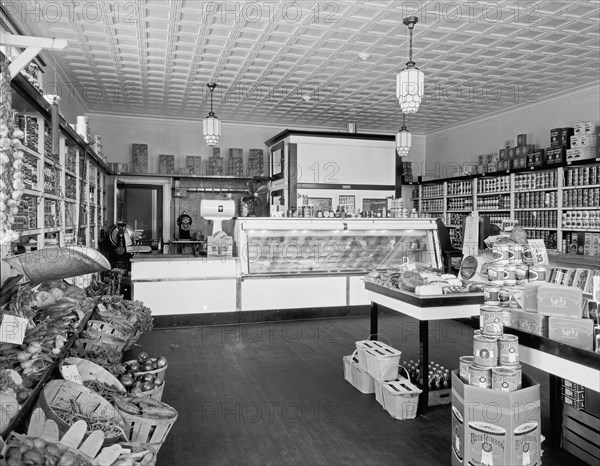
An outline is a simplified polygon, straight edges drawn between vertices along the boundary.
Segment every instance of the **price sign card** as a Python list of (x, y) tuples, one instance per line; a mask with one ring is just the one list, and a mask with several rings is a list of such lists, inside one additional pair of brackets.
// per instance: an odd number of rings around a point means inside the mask
[(2, 317), (2, 322), (0, 326), (0, 342), (5, 343), (22, 345), (28, 323), (28, 319), (6, 314)]
[(71, 381), (79, 384), (83, 384), (83, 381), (76, 365), (65, 364), (60, 366), (60, 370), (61, 374), (65, 380)]

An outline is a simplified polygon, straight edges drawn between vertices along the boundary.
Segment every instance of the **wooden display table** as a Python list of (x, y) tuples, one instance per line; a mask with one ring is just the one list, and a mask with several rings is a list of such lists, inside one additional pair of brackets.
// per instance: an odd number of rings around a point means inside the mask
[(371, 338), (376, 339), (378, 332), (378, 313), (380, 305), (419, 320), (419, 357), (421, 361), (420, 372), (423, 378), (423, 392), (419, 398), (418, 414), (424, 414), (427, 408), (429, 395), (428, 379), (429, 375), (428, 367), (429, 357), (429, 321), (463, 318), (469, 318), (479, 314), (479, 307), (484, 301), (483, 293), (476, 293), (434, 296), (419, 296), (409, 292), (405, 292), (398, 289), (391, 289), (384, 286), (366, 281), (365, 286), (371, 302)]

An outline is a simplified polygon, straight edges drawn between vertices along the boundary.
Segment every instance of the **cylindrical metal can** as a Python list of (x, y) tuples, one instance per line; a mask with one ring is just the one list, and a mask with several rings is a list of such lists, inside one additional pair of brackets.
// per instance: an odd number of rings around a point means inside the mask
[(506, 265), (504, 269), (503, 280), (505, 286), (514, 286), (516, 283), (516, 265), (512, 264), (508, 265)]
[(498, 337), (503, 334), (502, 308), (498, 306), (488, 306), (484, 305), (480, 307), (480, 327), (481, 331), (484, 336)]
[(477, 386), (481, 388), (492, 388), (491, 367), (484, 367), (474, 364), (469, 367), (468, 371), (469, 375), (469, 385)]
[(517, 285), (521, 285), (527, 283), (528, 280), (529, 266), (525, 264), (517, 264), (515, 273), (516, 279), (516, 283)]
[(509, 334), (505, 334), (498, 338), (499, 346), (499, 364), (502, 366), (508, 366), (515, 365), (519, 364), (519, 350), (518, 337), (514, 335)]
[(515, 370), (517, 374), (517, 389), (521, 389), (522, 385), (522, 367), (521, 363), (516, 365), (506, 366), (498, 366), (500, 367), (504, 367)]
[(492, 284), (503, 285), (504, 281), (504, 265), (492, 265), (488, 267), (488, 281)]
[(459, 375), (462, 381), (468, 384), (469, 382), (469, 366), (473, 365), (474, 356), (461, 356), (459, 359)]
[(532, 282), (546, 282), (546, 267), (542, 266), (532, 266), (534, 267), (529, 267), (529, 281)]
[(516, 391), (517, 389), (517, 372), (513, 369), (506, 367), (495, 367), (491, 369), (492, 375), (492, 389), (497, 390), (509, 392)]
[(498, 361), (498, 342), (496, 338), (481, 335), (474, 337), (474, 364), (485, 367), (492, 367), (497, 365)]

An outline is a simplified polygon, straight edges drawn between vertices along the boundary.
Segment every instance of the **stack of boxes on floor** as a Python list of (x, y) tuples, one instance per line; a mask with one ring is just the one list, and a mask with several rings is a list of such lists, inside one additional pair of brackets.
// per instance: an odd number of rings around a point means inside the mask
[[(367, 394), (374, 394), (378, 403), (395, 419), (411, 419), (416, 417), (419, 393), (423, 392), (410, 382), (408, 370), (400, 365), (401, 352), (382, 342), (373, 340), (356, 341), (356, 351), (350, 356), (344, 356), (344, 378), (362, 393)], [(402, 375), (399, 374), (399, 366), (402, 370)]]
[(521, 373), (518, 354), (518, 339), (514, 335), (503, 335), (502, 308), (482, 305), (480, 320), (481, 328), (475, 333), (473, 356), (460, 357), (460, 370), (452, 373), (452, 465), (530, 465), (539, 464), (541, 455), (540, 416), (540, 393), (539, 384)]

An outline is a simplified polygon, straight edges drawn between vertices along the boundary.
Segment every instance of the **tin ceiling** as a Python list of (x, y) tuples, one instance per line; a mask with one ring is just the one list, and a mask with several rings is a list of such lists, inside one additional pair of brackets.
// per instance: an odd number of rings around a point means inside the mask
[[(407, 2), (395, 0), (293, 1), (154, 1), (28, 1), (2, 3), (28, 34), (68, 39), (69, 48), (54, 55), (73, 88), (80, 91), (89, 112), (149, 115), (201, 119), (209, 112), (207, 83), (214, 80), (219, 86), (215, 92), (215, 112), (220, 120), (344, 129), (348, 122), (356, 122), (360, 129), (398, 130), (402, 115), (395, 94), (395, 76), (404, 66), (408, 56), (408, 31), (401, 19), (412, 14), (420, 17), (414, 33), (414, 60), (426, 76), (426, 99), (417, 114), (408, 118), (407, 125), (412, 132), (426, 133), (458, 123), (600, 82), (600, 1), (583, 1)], [(55, 58), (44, 56), (52, 74)]]

